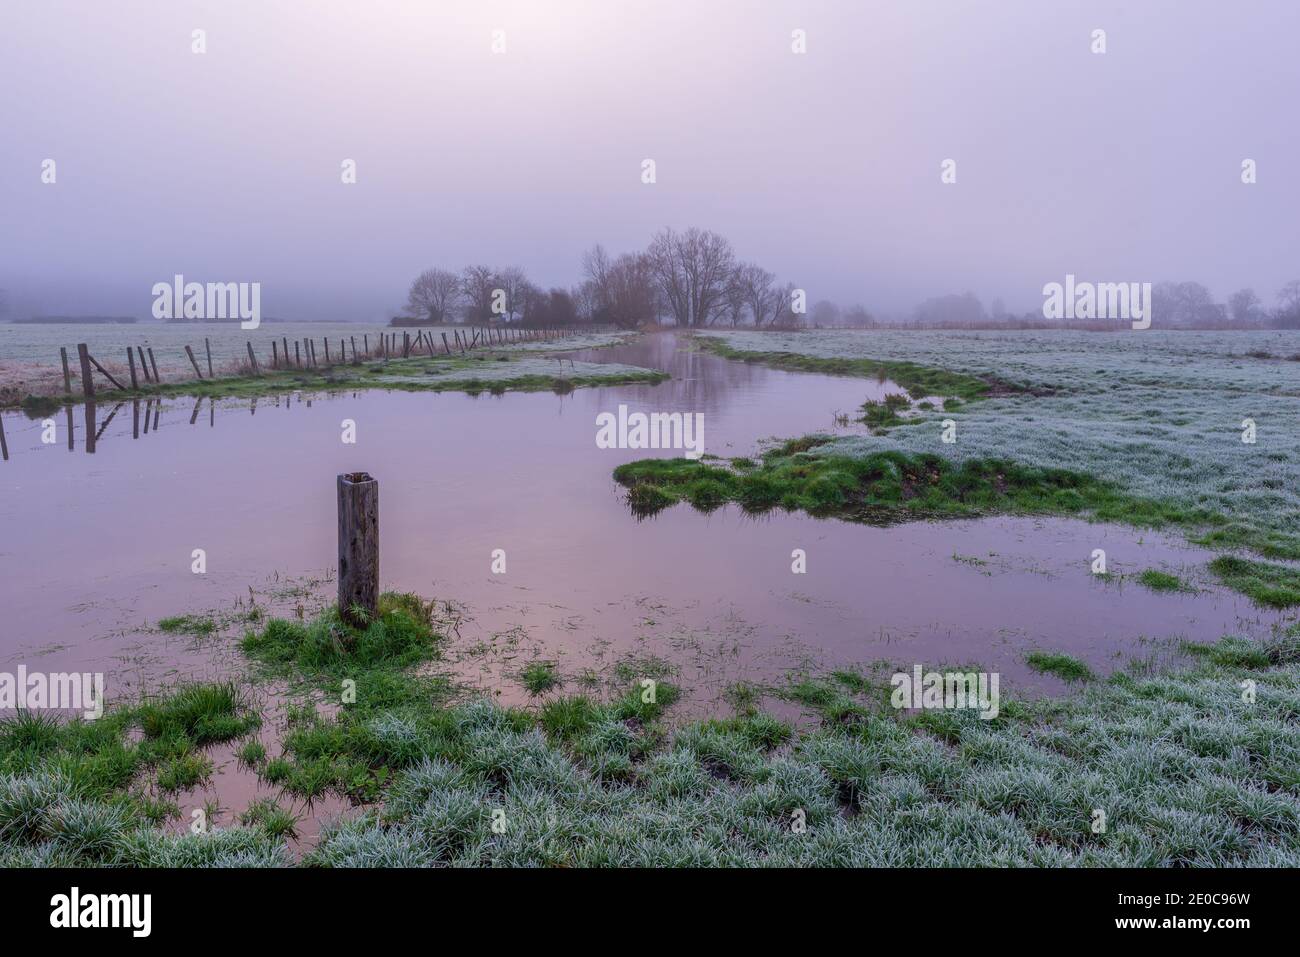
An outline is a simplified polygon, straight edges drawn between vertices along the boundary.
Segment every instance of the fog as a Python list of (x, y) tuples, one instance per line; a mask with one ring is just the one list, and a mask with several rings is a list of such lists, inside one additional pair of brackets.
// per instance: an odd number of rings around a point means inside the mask
[[(152, 285), (180, 273), (196, 281), (261, 281), (264, 315), (292, 319), (383, 319), (397, 311), (415, 274), (429, 266), (522, 265), (539, 285), (569, 285), (581, 279), (581, 252), (598, 241), (615, 253), (644, 247), (658, 228), (700, 226), (728, 236), (737, 252), (820, 298), (903, 312), (925, 297), (968, 290), (1018, 311), (1040, 307), (1042, 286), (1071, 274), (1103, 281), (1199, 280), (1221, 297), (1249, 285), (1269, 304), (1284, 281), (1296, 278), (1300, 63), (1294, 52), (1300, 7), (1291, 0), (1218, 2), (759, 2), (363, 2), (76, 2), (6, 3), (0, 35), (0, 274), (12, 316), (33, 312), (149, 315)], [(957, 182), (941, 183), (941, 162), (956, 159)], [(1241, 183), (1245, 158), (1257, 162), (1257, 183)], [(355, 160), (357, 183), (341, 183), (341, 163)], [(206, 30), (206, 53), (192, 53), (192, 30)], [(1091, 52), (1093, 30), (1106, 30), (1106, 53)], [(806, 54), (792, 53), (793, 30), (806, 31)], [(642, 183), (642, 160), (655, 160), (656, 182)], [(56, 160), (56, 182), (42, 183), (43, 160)], [(504, 30), (505, 52), (493, 53), (493, 30)]]

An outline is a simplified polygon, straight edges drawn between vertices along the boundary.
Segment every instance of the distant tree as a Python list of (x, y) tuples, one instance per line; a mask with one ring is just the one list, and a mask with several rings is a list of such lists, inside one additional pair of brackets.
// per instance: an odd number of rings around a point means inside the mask
[(1216, 324), (1226, 320), (1226, 310), (1224, 306), (1215, 303), (1210, 290), (1200, 283), (1190, 281), (1178, 283), (1166, 282), (1157, 283), (1152, 292), (1152, 321), (1161, 326), (1203, 326)]
[(523, 302), (523, 292), (528, 283), (526, 275), (523, 269), (517, 266), (513, 266), (502, 269), (497, 276), (498, 286), (504, 293), (505, 299), (506, 318), (508, 322), (514, 322), (517, 315), (522, 314)]
[(1259, 317), (1261, 301), (1252, 289), (1244, 288), (1228, 296), (1228, 306), (1230, 314), (1233, 320), (1242, 323), (1253, 321)]
[(654, 267), (648, 255), (643, 253), (627, 254), (611, 259), (603, 247), (597, 244), (583, 256), (584, 273), (590, 286), (594, 305), (592, 314), (595, 321), (612, 323), (624, 328), (635, 328), (643, 323), (656, 321), (659, 311), (659, 298)]
[(773, 324), (789, 310), (790, 300), (787, 288), (776, 285), (776, 275), (753, 263), (742, 263), (736, 270), (734, 276), (737, 283), (743, 290), (749, 312), (755, 326), (760, 327)]
[(986, 317), (985, 311), (979, 299), (971, 291), (960, 295), (953, 294), (927, 299), (915, 309), (914, 318), (917, 324), (935, 326), (967, 326), (982, 322)]
[(990, 308), (990, 316), (996, 321), (1004, 321), (1008, 316), (1004, 301), (1000, 298), (995, 298), (992, 302)]
[(723, 292), (723, 299), (721, 311), (723, 317), (733, 328), (741, 325), (745, 319), (748, 302), (748, 298), (742, 275), (742, 267), (736, 266), (731, 272)]
[(461, 286), (455, 273), (435, 268), (423, 271), (411, 285), (406, 308), (411, 316), (435, 322), (444, 322), (450, 320), (459, 301)]
[(734, 253), (730, 243), (723, 237), (713, 232), (692, 227), (681, 233), (666, 228), (655, 236), (647, 253), (664, 302), (679, 327), (702, 327), (711, 324), (717, 316), (724, 300), (724, 293), (735, 264)]
[(834, 303), (824, 299), (814, 303), (810, 316), (811, 321), (815, 328), (839, 327), (841, 319), (841, 309)]
[(494, 291), (500, 287), (500, 282), (494, 270), (490, 267), (482, 265), (466, 267), (461, 276), (461, 290), (465, 303), (465, 320), (471, 322), (485, 322), (492, 318), (491, 308)]
[(1277, 295), (1278, 308), (1274, 315), (1275, 324), (1285, 328), (1300, 328), (1300, 280), (1292, 280), (1285, 284), (1279, 291)]
[(845, 324), (852, 328), (872, 328), (877, 325), (877, 321), (867, 309), (861, 304), (855, 304), (845, 311), (844, 316)]

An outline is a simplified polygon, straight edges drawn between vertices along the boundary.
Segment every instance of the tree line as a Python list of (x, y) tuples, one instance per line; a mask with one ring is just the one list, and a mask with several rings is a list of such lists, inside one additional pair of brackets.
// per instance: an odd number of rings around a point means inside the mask
[[(717, 233), (692, 227), (682, 231), (661, 229), (644, 250), (614, 256), (598, 243), (581, 256), (582, 280), (577, 286), (544, 288), (532, 282), (521, 267), (470, 266), (458, 272), (440, 268), (425, 269), (411, 284), (404, 315), (394, 318), (392, 325), (507, 322), (532, 326), (611, 325), (627, 329), (670, 322), (680, 327), (745, 326), (760, 328), (913, 326), (939, 328), (1103, 327), (1106, 322), (1047, 320), (1039, 310), (1015, 316), (996, 298), (988, 310), (973, 293), (937, 296), (920, 303), (910, 314), (884, 323), (859, 303), (846, 308), (824, 299), (807, 306), (804, 292), (756, 263), (739, 260), (729, 240)], [(1300, 328), (1300, 279), (1285, 284), (1269, 309), (1252, 289), (1241, 289), (1218, 303), (1206, 286), (1196, 282), (1161, 282), (1152, 287), (1153, 324), (1162, 327), (1207, 328), (1242, 327)]]
[(614, 256), (598, 243), (582, 255), (583, 282), (569, 289), (558, 287), (544, 289), (530, 281), (521, 267), (470, 266), (459, 272), (434, 267), (421, 273), (410, 286), (405, 315), (394, 319), (394, 324), (501, 321), (529, 325), (607, 324), (629, 329), (669, 321), (682, 327), (744, 324), (768, 328), (788, 328), (805, 324), (803, 292), (755, 263), (739, 260), (729, 240), (715, 232), (693, 228), (678, 232), (668, 227), (656, 234), (647, 249)]

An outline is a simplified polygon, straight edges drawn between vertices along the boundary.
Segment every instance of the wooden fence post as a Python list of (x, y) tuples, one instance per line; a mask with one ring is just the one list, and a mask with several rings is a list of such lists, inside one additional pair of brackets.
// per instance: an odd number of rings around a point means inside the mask
[(7, 461), (9, 457), (3, 424), (3, 416), (0, 414), (0, 457), (2, 457), (4, 461)]
[(137, 346), (136, 349), (138, 355), (140, 368), (147, 384), (153, 381), (148, 367), (142, 347)]
[(60, 350), (64, 379), (65, 395), (71, 395), (70, 378), (70, 372), (67, 354), (65, 347), (61, 347)]
[(203, 377), (195, 357), (190, 346), (186, 345), (184, 348), (186, 353), (189, 358), (199, 380), (203, 380)]
[[(379, 579), (379, 505), (377, 480), (364, 471), (337, 475), (338, 526), (338, 605), (340, 615), (353, 625), (363, 626), (377, 614)], [(353, 615), (353, 608), (360, 608), (367, 619)]]
[(260, 375), (260, 369), (252, 346), (250, 341), (246, 341), (247, 352), (255, 375)]
[(279, 370), (279, 353), (278, 355), (279, 344), (272, 339), (273, 355), (273, 369)]
[(151, 347), (148, 347), (148, 353), (153, 372), (155, 383), (160, 383), (161, 381), (160, 377), (152, 349)]
[(209, 338), (205, 337), (205, 348), (207, 364), (209, 374), (209, 378), (214, 378)]
[(79, 343), (77, 346), (80, 363), (84, 398), (88, 401), (93, 401), (95, 396), (88, 349), (86, 343)]
[[(138, 383), (137, 374), (133, 350), (129, 346), (127, 350), (130, 373), (132, 391), (138, 390)], [(66, 359), (65, 361), (65, 370), (66, 368)]]

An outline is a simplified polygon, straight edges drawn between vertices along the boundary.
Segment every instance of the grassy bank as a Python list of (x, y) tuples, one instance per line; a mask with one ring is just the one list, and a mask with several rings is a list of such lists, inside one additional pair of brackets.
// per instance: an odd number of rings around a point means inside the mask
[[(669, 378), (666, 373), (619, 364), (571, 363), (518, 350), (464, 355), (413, 356), (403, 359), (375, 360), (282, 370), (263, 369), (259, 375), (247, 371), (215, 378), (183, 380), (125, 390), (97, 389), (97, 398), (104, 402), (163, 396), (183, 396), (221, 398), (250, 398), (292, 392), (320, 392), (370, 389), (501, 394), (508, 391), (552, 391), (562, 395), (581, 387), (635, 383), (656, 383)], [(16, 405), (32, 416), (51, 414), (67, 402), (85, 401), (78, 393), (71, 397), (27, 396)]]
[[(1083, 689), (1063, 700), (1003, 701), (994, 721), (963, 711), (900, 712), (890, 707), (888, 676), (877, 671), (792, 676), (778, 687), (736, 689), (734, 714), (670, 729), (663, 718), (681, 693), (669, 683), (630, 668), (619, 673), (627, 689), (602, 697), (566, 694), (555, 684), (529, 709), (506, 709), (464, 696), (430, 671), (443, 647), (432, 605), (410, 595), (388, 595), (377, 618), (360, 629), (344, 624), (333, 609), (311, 622), (271, 620), (249, 632), (242, 648), (268, 676), (290, 681), (309, 703), (292, 707), (278, 754), (249, 737), (236, 753), (288, 795), (344, 794), (364, 805), (329, 828), (302, 862), (310, 866), (754, 866), (938, 866), (1205, 865), (1296, 866), (1300, 861), (1300, 753), (1292, 728), (1300, 709), (1300, 635), (1261, 645), (1234, 639), (1195, 648), (1191, 671), (1151, 676), (1120, 673), (1104, 682), (1076, 673)], [(55, 723), (23, 716), (0, 723), (0, 863), (8, 865), (282, 865), (294, 821), (278, 804), (262, 799), (232, 827), (203, 834), (164, 835), (157, 823), (182, 809), (168, 808), (157, 777), (168, 758), (200, 756), (209, 743), (247, 736), (255, 720), (228, 690), (199, 685), (148, 705), (115, 709), (98, 722)], [(795, 702), (815, 719), (800, 731), (758, 709), (767, 696)], [(1043, 667), (1062, 670), (1064, 656), (1042, 655)], [(1254, 681), (1253, 700), (1240, 688)]]
[[(757, 459), (646, 459), (624, 464), (613, 472), (615, 480), (627, 488), (627, 502), (634, 513), (644, 518), (683, 501), (706, 514), (728, 503), (736, 503), (750, 515), (778, 509), (877, 525), (924, 519), (982, 517), (1001, 514), (1066, 516), (1158, 529), (1176, 528), (1195, 541), (1211, 543), (1233, 527), (1231, 518), (1207, 509), (1170, 500), (1142, 498), (1115, 484), (1069, 470), (1029, 466), (1012, 460), (968, 459), (959, 462), (934, 454), (886, 450), (847, 456), (830, 437), (811, 436), (785, 443)], [(1208, 564), (1223, 583), (1267, 607), (1284, 608), (1300, 604), (1300, 570), (1294, 566), (1224, 555)], [(1146, 572), (1141, 581), (1149, 587), (1166, 590), (1182, 587), (1180, 582), (1158, 572)]]

